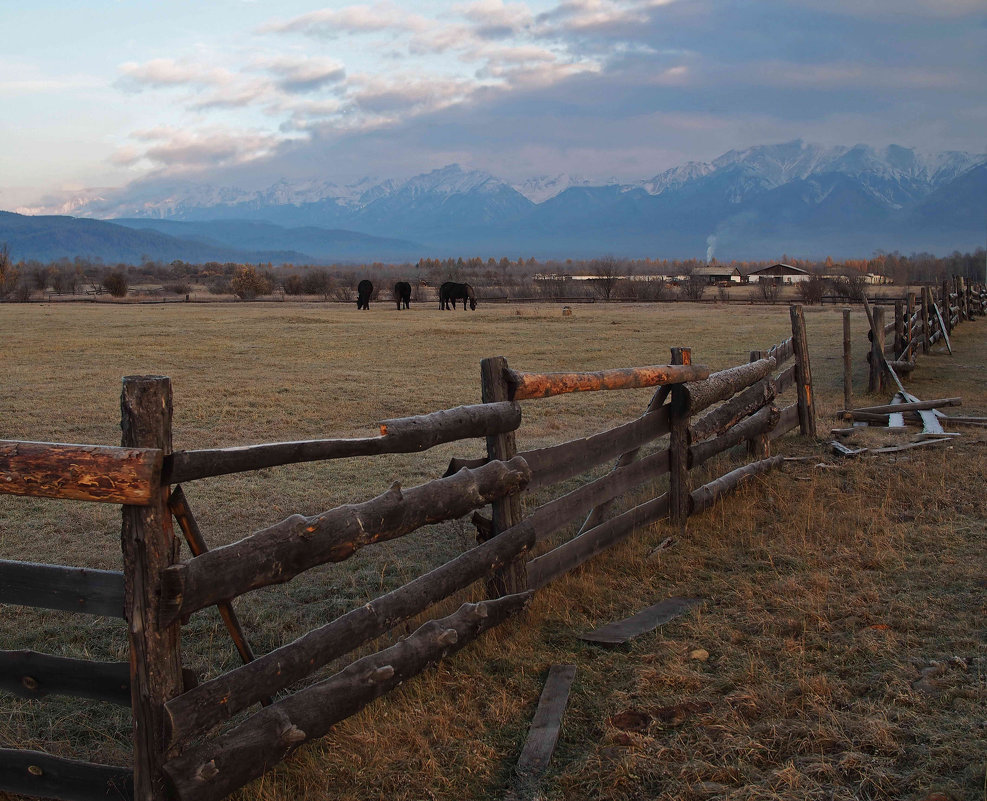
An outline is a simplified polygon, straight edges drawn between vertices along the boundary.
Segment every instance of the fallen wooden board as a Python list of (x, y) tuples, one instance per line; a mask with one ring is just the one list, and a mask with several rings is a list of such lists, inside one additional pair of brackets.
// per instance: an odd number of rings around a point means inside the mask
[(581, 640), (602, 644), (622, 644), (635, 637), (648, 632), (687, 612), (702, 603), (702, 599), (696, 598), (672, 597), (647, 608), (628, 618), (608, 624), (588, 633), (578, 635)]
[[(905, 425), (904, 416), (903, 412), (893, 412), (889, 413), (888, 424), (888, 428), (898, 429), (899, 430), (903, 429)], [(895, 394), (888, 408), (895, 406), (901, 405), (906, 402), (900, 392)]]
[(835, 453), (845, 457), (852, 457), (867, 452), (869, 448), (852, 449), (835, 440), (831, 442), (831, 444)]
[(942, 336), (947, 346), (949, 354), (952, 355), (952, 350), (951, 345), (947, 331), (947, 328), (943, 320), (943, 318), (937, 305), (933, 304), (932, 308), (933, 308), (938, 319)]
[(529, 730), (528, 737), (517, 764), (516, 770), (520, 776), (535, 779), (546, 771), (558, 740), (562, 718), (566, 707), (570, 690), (576, 671), (576, 665), (553, 665), (550, 670)]

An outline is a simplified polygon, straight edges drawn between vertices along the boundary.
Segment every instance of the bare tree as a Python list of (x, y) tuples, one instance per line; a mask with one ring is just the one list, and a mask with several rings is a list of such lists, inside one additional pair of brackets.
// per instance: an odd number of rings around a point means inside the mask
[(10, 258), (7, 244), (3, 243), (0, 247), (0, 298), (5, 298), (14, 290), (18, 283), (20, 273), (14, 266)]
[(609, 301), (613, 296), (621, 277), (620, 265), (611, 254), (598, 259), (594, 259), (589, 266), (594, 277), (591, 281), (595, 289), (605, 301)]

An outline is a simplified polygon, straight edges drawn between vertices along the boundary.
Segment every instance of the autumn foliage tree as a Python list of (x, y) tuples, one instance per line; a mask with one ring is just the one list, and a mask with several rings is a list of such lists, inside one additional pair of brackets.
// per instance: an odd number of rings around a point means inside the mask
[(265, 276), (259, 273), (256, 268), (250, 265), (239, 265), (230, 283), (233, 293), (242, 300), (250, 300), (262, 295), (269, 294), (273, 289), (271, 281)]

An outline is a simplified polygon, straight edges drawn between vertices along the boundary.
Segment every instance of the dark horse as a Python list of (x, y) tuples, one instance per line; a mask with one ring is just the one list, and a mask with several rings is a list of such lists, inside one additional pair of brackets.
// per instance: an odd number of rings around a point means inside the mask
[(365, 309), (369, 310), (369, 304), (371, 296), (373, 292), (373, 285), (371, 281), (364, 279), (358, 283), (358, 294), (357, 305), (358, 309)]
[(477, 304), (475, 294), (471, 285), (464, 283), (446, 282), (441, 285), (439, 295), (441, 309), (455, 309), (457, 300), (463, 300), (465, 311), (468, 300), (471, 310), (475, 310)]
[(397, 309), (400, 310), (403, 303), (403, 308), (410, 309), (410, 301), (412, 289), (409, 282), (402, 281), (395, 283), (393, 291), (393, 295), (397, 305)]

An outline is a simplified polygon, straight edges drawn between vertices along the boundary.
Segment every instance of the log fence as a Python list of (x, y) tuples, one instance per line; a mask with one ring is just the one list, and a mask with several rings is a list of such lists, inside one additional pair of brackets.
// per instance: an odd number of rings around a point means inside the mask
[[(801, 306), (791, 308), (792, 337), (752, 356), (750, 362), (718, 371), (693, 363), (689, 348), (673, 348), (670, 364), (596, 372), (536, 373), (514, 370), (503, 357), (482, 360), (481, 404), (382, 422), (377, 436), (171, 452), (171, 383), (163, 376), (124, 378), (122, 447), (0, 442), (0, 492), (123, 504), (123, 570), (110, 572), (0, 560), (0, 602), (123, 617), (128, 625), (130, 663), (100, 663), (23, 651), (0, 652), (0, 687), (26, 698), (62, 693), (132, 707), (134, 756), (133, 767), (94, 765), (31, 751), (0, 750), (0, 790), (61, 799), (117, 798), (202, 800), (220, 799), (266, 772), (303, 744), (497, 625), (519, 616), (532, 594), (643, 528), (669, 517), (679, 528), (748, 478), (779, 466), (782, 457), (770, 455), (771, 442), (794, 428), (814, 435), (811, 375)], [(407, 489), (396, 483), (378, 497), (307, 516), (293, 515), (230, 544), (210, 549), (201, 534), (182, 485), (197, 479), (308, 461), (423, 451), (440, 443), (484, 439), (486, 456), (454, 458), (446, 475)], [(229, 603), (235, 598), (439, 522), (472, 514), (479, 541), (454, 559), (268, 653), (255, 655)], [(642, 416), (591, 436), (519, 452), (515, 438), (522, 425), (522, 404), (567, 393), (655, 387)], [(192, 614), (217, 605), (244, 664), (202, 683), (182, 667), (181, 630)], [(486, 582), (488, 600), (462, 603), (450, 616), (424, 622), (409, 636), (315, 681), (313, 674), (451, 599), (479, 582)], [(692, 471), (745, 442), (755, 460), (694, 488)], [(547, 494), (579, 477), (579, 485), (522, 514), (521, 498)], [(173, 519), (189, 544), (192, 556), (182, 560)], [(781, 409), (774, 404), (790, 388), (797, 397)], [(490, 520), (477, 513), (490, 505)], [(668, 490), (656, 491), (667, 475)]]

